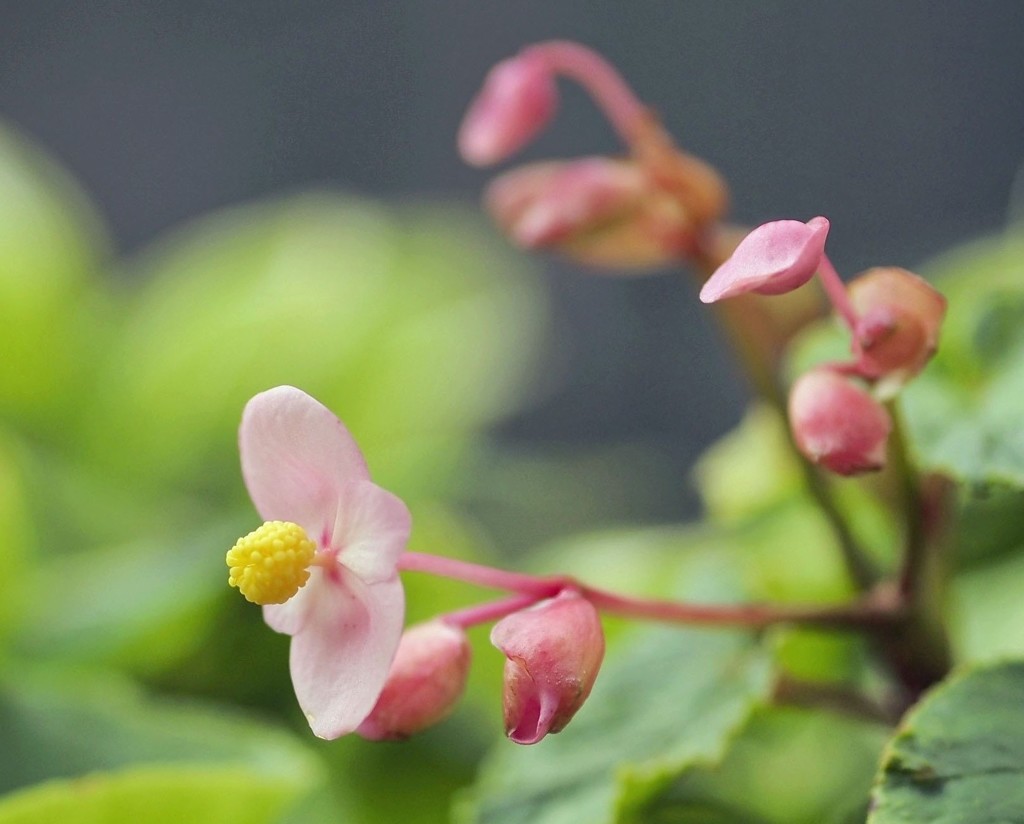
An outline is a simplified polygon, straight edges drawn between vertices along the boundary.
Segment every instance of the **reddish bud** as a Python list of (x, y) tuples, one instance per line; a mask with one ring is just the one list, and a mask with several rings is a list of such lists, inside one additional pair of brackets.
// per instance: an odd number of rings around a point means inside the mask
[(900, 268), (885, 267), (872, 269), (849, 283), (850, 299), (859, 317), (855, 330), (854, 348), (858, 372), (867, 378), (883, 381), (896, 389), (921, 371), (935, 352), (946, 307), (945, 298), (920, 277)]
[(467, 678), (472, 651), (462, 630), (435, 620), (408, 628), (402, 637), (383, 690), (373, 710), (357, 729), (358, 735), (371, 740), (403, 739), (440, 721), (452, 710), (460, 698)]
[(599, 265), (641, 267), (661, 264), (685, 254), (694, 244), (693, 226), (680, 202), (655, 184), (646, 170), (635, 162), (599, 157), (531, 164), (508, 172), (494, 180), (488, 189), (486, 204), (493, 217), (514, 243), (529, 249), (556, 249), (585, 262)]
[(885, 462), (886, 441), (891, 428), (891, 420), (886, 410), (868, 391), (844, 376), (825, 368), (809, 371), (799, 378), (792, 388), (789, 399), (789, 418), (796, 445), (809, 460), (842, 475), (852, 475), (881, 469)]
[(816, 217), (806, 223), (792, 220), (773, 221), (759, 226), (744, 238), (728, 260), (718, 268), (705, 283), (700, 293), (700, 299), (707, 304), (748, 292), (771, 295), (792, 291), (807, 282), (815, 273), (820, 265), (830, 224), (825, 217)]
[(467, 163), (477, 166), (488, 166), (502, 161), (529, 143), (550, 120), (557, 106), (557, 90), (554, 77), (544, 61), (535, 54), (526, 53), (503, 61), (493, 67), (485, 79), (483, 87), (470, 105), (459, 130), (458, 145), (461, 156)]
[(507, 656), (504, 674), (504, 716), (507, 735), (516, 743), (533, 745), (548, 734), (562, 731), (589, 695), (604, 655), (604, 638), (599, 616), (592, 604), (575, 592), (566, 591), (554, 598), (504, 618), (492, 629), (491, 642)]

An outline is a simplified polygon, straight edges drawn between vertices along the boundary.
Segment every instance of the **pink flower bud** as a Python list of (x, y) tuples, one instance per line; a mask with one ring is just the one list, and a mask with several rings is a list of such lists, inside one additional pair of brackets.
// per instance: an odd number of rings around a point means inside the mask
[(881, 379), (897, 388), (921, 371), (936, 350), (939, 333), (946, 309), (945, 298), (920, 277), (900, 268), (885, 267), (872, 269), (849, 283), (849, 296), (859, 319), (855, 329), (854, 349), (859, 373), (870, 379)]
[(495, 179), (488, 188), (486, 204), (493, 217), (514, 243), (529, 249), (556, 249), (585, 262), (608, 266), (649, 266), (663, 263), (684, 253), (693, 246), (693, 224), (678, 200), (656, 185), (644, 168), (633, 162), (600, 157), (589, 157), (576, 160), (531, 164), (508, 172)]
[(880, 469), (884, 466), (886, 441), (891, 428), (891, 420), (886, 410), (868, 391), (847, 378), (826, 368), (811, 370), (799, 378), (791, 390), (789, 401), (789, 418), (796, 445), (808, 459), (842, 475), (852, 475)]
[(459, 130), (458, 143), (460, 154), (467, 163), (477, 166), (486, 166), (500, 162), (527, 145), (550, 120), (556, 108), (558, 97), (554, 77), (545, 62), (536, 54), (525, 53), (502, 61), (493, 67), (485, 79), (483, 87), (470, 105)]
[(371, 740), (403, 739), (440, 721), (454, 708), (464, 689), (471, 657), (471, 650), (463, 630), (435, 620), (408, 628), (403, 634), (386, 682), (373, 710), (357, 729), (358, 735)]
[(749, 292), (771, 295), (792, 291), (807, 282), (815, 274), (820, 264), (830, 223), (825, 217), (816, 217), (805, 223), (792, 220), (783, 220), (766, 223), (756, 228), (742, 240), (730, 258), (716, 270), (705, 283), (700, 293), (700, 298), (705, 304)]
[(604, 637), (598, 613), (591, 603), (575, 592), (565, 591), (558, 596), (504, 618), (492, 629), (491, 642), (507, 656), (504, 677), (504, 716), (507, 735), (516, 743), (533, 745), (549, 733), (557, 733), (565, 727), (589, 695), (604, 655)]

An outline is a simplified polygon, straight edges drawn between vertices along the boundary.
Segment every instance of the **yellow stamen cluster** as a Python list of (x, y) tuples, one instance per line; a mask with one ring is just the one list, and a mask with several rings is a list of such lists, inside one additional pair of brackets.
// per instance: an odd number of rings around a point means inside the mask
[(269, 521), (237, 541), (225, 558), (230, 569), (229, 584), (237, 588), (248, 601), (262, 605), (283, 603), (296, 594), (309, 578), (309, 567), (314, 558), (316, 548), (303, 529), (296, 524), (282, 521)]

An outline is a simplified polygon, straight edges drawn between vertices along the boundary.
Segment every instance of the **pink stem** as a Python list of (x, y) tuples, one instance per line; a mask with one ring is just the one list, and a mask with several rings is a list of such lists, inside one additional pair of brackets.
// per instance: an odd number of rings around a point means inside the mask
[[(797, 623), (836, 629), (852, 629), (890, 624), (901, 617), (904, 605), (884, 592), (869, 593), (866, 598), (851, 604), (830, 606), (706, 605), (624, 596), (581, 584), (568, 576), (542, 577), (505, 571), (486, 566), (423, 553), (406, 552), (399, 560), (398, 569), (429, 573), (482, 586), (518, 592), (524, 605), (554, 596), (564, 588), (573, 587), (599, 609), (626, 617), (689, 625), (763, 627), (777, 623)], [(489, 618), (476, 619), (476, 615), (486, 615), (482, 607), (475, 607), (468, 613), (474, 624)], [(490, 605), (500, 611), (495, 617), (504, 617), (497, 604), (521, 603), (515, 599)]]
[(826, 607), (814, 606), (781, 606), (757, 604), (721, 605), (706, 605), (624, 596), (581, 585), (578, 590), (598, 609), (626, 617), (646, 619), (667, 623), (712, 626), (738, 626), (760, 628), (779, 623), (796, 623), (834, 629), (855, 629), (870, 625), (885, 625), (897, 619), (899, 612), (891, 604), (877, 603), (871, 598), (851, 604)]
[(531, 606), (541, 600), (538, 596), (525, 594), (482, 604), (445, 614), (439, 617), (444, 623), (464, 629), (484, 623), (497, 620), (520, 610)]
[(583, 86), (606, 115), (624, 141), (630, 145), (636, 134), (638, 125), (648, 118), (648, 110), (613, 66), (599, 54), (580, 44), (569, 41), (554, 40), (531, 46), (523, 52), (541, 57), (552, 71), (570, 78)]
[(567, 584), (567, 578), (543, 578), (527, 574), (510, 572), (487, 566), (424, 553), (406, 552), (399, 558), (398, 566), (400, 570), (421, 572), (463, 581), (484, 587), (516, 592), (541, 598), (553, 596)]
[(837, 271), (827, 256), (823, 255), (818, 270), (818, 276), (830, 301), (837, 312), (841, 316), (851, 332), (855, 332), (858, 319), (846, 288)]

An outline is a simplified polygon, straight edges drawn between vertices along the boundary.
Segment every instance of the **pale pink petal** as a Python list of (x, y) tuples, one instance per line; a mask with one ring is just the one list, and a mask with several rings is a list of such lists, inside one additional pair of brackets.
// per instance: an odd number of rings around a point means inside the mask
[(264, 619), (270, 628), (282, 634), (294, 635), (300, 631), (305, 624), (308, 618), (319, 588), (328, 585), (324, 578), (322, 569), (318, 567), (311, 567), (310, 572), (310, 577), (306, 584), (291, 598), (282, 604), (270, 604), (263, 606)]
[(396, 496), (369, 481), (358, 481), (342, 488), (338, 503), (337, 517), (331, 532), (330, 546), (339, 551), (338, 561), (369, 584), (389, 579), (395, 575), (398, 558), (405, 549), (411, 529), (411, 516), (405, 504)]
[(301, 631), (293, 637), (290, 652), (291, 675), (297, 698), (314, 734), (324, 739), (333, 739), (354, 731), (372, 711), (383, 688), (402, 633), (404, 617), (404, 594), (399, 577), (368, 586), (353, 574), (342, 569), (339, 581), (317, 589), (310, 613)]
[(263, 519), (291, 521), (302, 526), (313, 540), (320, 542), (324, 533), (335, 521), (340, 488), (353, 481), (368, 479), (369, 473), (364, 458), (349, 432), (330, 410), (302, 391), (290, 386), (280, 386), (257, 395), (249, 401), (244, 411), (239, 436), (243, 477), (256, 508)]
[(772, 221), (756, 228), (740, 242), (733, 254), (705, 283), (700, 294), (700, 299), (707, 303), (749, 292), (770, 295), (788, 292), (806, 283), (815, 273), (820, 264), (830, 223), (823, 217), (816, 217), (806, 223), (790, 220)]

